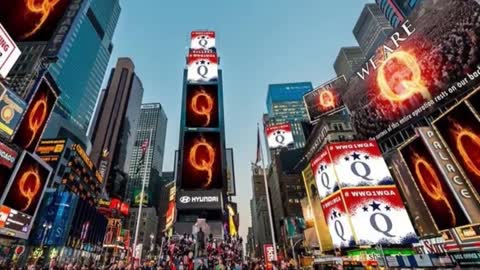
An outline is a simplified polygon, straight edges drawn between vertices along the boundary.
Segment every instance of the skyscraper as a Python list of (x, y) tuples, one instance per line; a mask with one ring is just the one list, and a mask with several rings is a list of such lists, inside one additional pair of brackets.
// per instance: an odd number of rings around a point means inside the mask
[(107, 184), (107, 191), (111, 196), (124, 198), (124, 187), (126, 183), (128, 170), (132, 154), (131, 150), (136, 142), (137, 129), (137, 125), (140, 114), (141, 101), (143, 96), (143, 86), (140, 80), (135, 73), (135, 68), (133, 62), (128, 58), (119, 58), (117, 62), (116, 67), (112, 69), (109, 81), (102, 104), (99, 107), (98, 118), (96, 122), (93, 126), (91, 159), (100, 171)]
[(334, 69), (337, 76), (344, 75), (347, 80), (348, 81), (355, 72), (360, 69), (361, 65), (363, 65), (366, 60), (360, 47), (343, 47), (341, 48), (337, 57), (334, 63)]
[(311, 82), (301, 82), (297, 83), (273, 84), (269, 85), (266, 102), (268, 114), (264, 116), (264, 126), (286, 123), (290, 123), (292, 127), (292, 131), (295, 141), (294, 148), (299, 148), (303, 147), (305, 140), (302, 124), (302, 122), (308, 119), (307, 113), (304, 105), (303, 98), (304, 94), (312, 90), (313, 87)]
[(384, 14), (387, 19), (393, 27), (396, 27), (402, 22), (411, 14), (415, 7), (421, 0), (376, 0), (377, 4)]
[[(141, 109), (140, 116), (136, 130), (136, 140), (132, 150), (131, 160), (128, 171), (129, 180), (127, 184), (127, 190), (125, 198), (132, 198), (133, 192), (136, 188), (141, 189), (142, 180), (146, 169), (146, 178), (145, 189), (148, 190), (152, 185), (152, 181), (161, 181), (165, 144), (167, 125), (168, 120), (164, 110), (160, 103), (141, 104)], [(143, 155), (142, 145), (149, 141), (150, 133), (152, 134), (152, 140), (145, 155)]]
[(377, 5), (378, 4), (366, 4), (353, 30), (354, 35), (361, 48), (364, 55), (367, 59), (371, 57), (375, 52), (378, 47), (382, 45), (389, 36), (393, 29), (392, 27), (385, 17), (383, 13)]

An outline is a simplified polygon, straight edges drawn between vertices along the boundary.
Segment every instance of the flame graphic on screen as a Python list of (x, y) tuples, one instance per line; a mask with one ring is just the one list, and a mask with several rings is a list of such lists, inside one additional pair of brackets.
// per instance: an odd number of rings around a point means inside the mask
[[(459, 152), (468, 170), (480, 177), (480, 161), (477, 159), (471, 157), (470, 153), (480, 150), (480, 137), (475, 133), (470, 130), (463, 127), (458, 123), (453, 120), (453, 127), (451, 127), (451, 131), (455, 139), (457, 149)], [(469, 139), (476, 147), (476, 149), (468, 148), (464, 145), (465, 141)]]
[(38, 132), (40, 128), (44, 123), (46, 119), (47, 115), (47, 101), (48, 101), (46, 97), (44, 97), (40, 99), (34, 104), (30, 113), (28, 116), (29, 129), (30, 129), (32, 134), (28, 143), (25, 147), (26, 148), (30, 147), (36, 137)]
[(34, 29), (28, 33), (25, 34), (23, 38), (27, 38), (35, 34), (35, 33), (39, 31), (46, 21), (54, 8), (60, 1), (61, 0), (25, 0), (27, 9), (29, 12), (41, 15), (41, 17), (38, 23), (36, 24)]
[(415, 153), (414, 155), (415, 173), (419, 182), (421, 188), (431, 199), (436, 201), (440, 201), (444, 203), (447, 209), (446, 209), (451, 218), (451, 224), (454, 225), (456, 224), (456, 217), (454, 213), (453, 208), (450, 203), (447, 199), (444, 192), (441, 184), (440, 179), (433, 167), (426, 159)]
[[(211, 115), (213, 107), (214, 100), (213, 99), (210, 95), (203, 90), (199, 90), (192, 98), (190, 106), (193, 112), (194, 112), (198, 115), (201, 115), (206, 117), (206, 121), (204, 125), (202, 126), (208, 126), (210, 123), (211, 119)], [(198, 106), (199, 98), (202, 97), (207, 101), (207, 106)]]
[(334, 108), (335, 106), (335, 97), (333, 93), (329, 90), (324, 90), (326, 91), (321, 92), (319, 96), (319, 103), (322, 108)]
[[(402, 51), (398, 51), (389, 55), (387, 59), (380, 65), (377, 77), (377, 82), (381, 95), (388, 100), (394, 102), (401, 102), (406, 100), (418, 93), (420, 93), (424, 99), (430, 99), (431, 97), (430, 93), (425, 85), (421, 75), (421, 69), (415, 56), (407, 52)], [(391, 84), (396, 85), (391, 88)]]
[[(189, 162), (196, 170), (201, 171), (207, 172), (208, 178), (207, 176), (207, 181), (204, 185), (204, 187), (208, 187), (211, 184), (213, 171), (213, 166), (215, 159), (215, 149), (203, 138), (199, 139), (201, 140), (195, 142), (189, 153)], [(204, 147), (208, 154), (208, 159), (203, 159), (197, 160), (197, 153), (200, 147)]]
[(20, 210), (22, 211), (26, 211), (30, 206), (35, 196), (36, 196), (40, 189), (41, 183), (40, 177), (37, 169), (35, 168), (31, 168), (31, 169), (23, 173), (19, 181), (18, 182), (18, 187), (20, 192), (23, 197), (27, 199), (27, 204)]

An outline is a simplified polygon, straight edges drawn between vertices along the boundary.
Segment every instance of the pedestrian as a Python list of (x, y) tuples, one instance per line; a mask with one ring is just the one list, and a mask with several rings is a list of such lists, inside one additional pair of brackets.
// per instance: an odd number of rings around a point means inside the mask
[(203, 259), (199, 259), (199, 265), (196, 270), (208, 270), (204, 263)]

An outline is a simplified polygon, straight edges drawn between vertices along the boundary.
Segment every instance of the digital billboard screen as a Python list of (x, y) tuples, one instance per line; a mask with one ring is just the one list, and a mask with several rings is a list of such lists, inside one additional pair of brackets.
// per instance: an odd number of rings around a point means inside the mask
[(394, 186), (382, 186), (380, 187), (350, 188), (342, 189), (346, 206), (350, 215), (352, 224), (355, 224), (354, 229), (358, 240), (357, 244), (361, 245), (392, 244), (410, 244), (418, 241), (415, 231), (396, 187)]
[(339, 186), (333, 165), (331, 161), (329, 153), (326, 149), (322, 149), (312, 160), (311, 165), (314, 175), (316, 183), (317, 193), (320, 199), (324, 199), (326, 197), (339, 190)]
[(463, 169), (476, 191), (480, 194), (480, 121), (472, 110), (464, 103), (460, 103), (460, 104), (434, 121), (433, 125), (436, 130), (450, 150), (453, 155)]
[(437, 167), (434, 160), (423, 141), (419, 138), (415, 138), (402, 148), (400, 151), (413, 179), (415, 180), (416, 186), (423, 198), (439, 231), (469, 224), (469, 222), (462, 210), (461, 206), (456, 200), (453, 193), (443, 179), (440, 171)]
[(184, 138), (181, 183), (181, 188), (186, 190), (195, 189), (221, 189), (223, 186), (222, 167), (222, 147), (219, 132), (186, 132)]
[(57, 168), (56, 167), (65, 149), (66, 144), (66, 140), (64, 139), (56, 139), (52, 140), (41, 140), (36, 150), (37, 155), (48, 164), (53, 168)]
[(14, 138), (13, 141), (14, 143), (30, 152), (34, 152), (37, 146), (54, 107), (58, 98), (57, 94), (50, 83), (48, 82), (46, 78), (42, 78), (40, 83), (30, 102)]
[(18, 154), (15, 150), (4, 144), (0, 142), (0, 199), (1, 199), (3, 195), (7, 185), (14, 166), (17, 159)]
[(189, 52), (187, 59), (187, 81), (191, 83), (213, 82), (218, 81), (218, 58), (216, 53), (214, 52), (202, 50), (193, 50)]
[(316, 88), (312, 91), (304, 95), (303, 99), (310, 122), (314, 122), (326, 114), (331, 113), (335, 111), (340, 108), (343, 104), (342, 100), (341, 95), (345, 90), (346, 86), (346, 80), (344, 76), (341, 76), (326, 83)]
[(215, 32), (213, 31), (192, 31), (191, 34), (191, 42), (190, 49), (197, 50), (215, 50), (216, 42)]
[(412, 120), (427, 114), (433, 110), (472, 89), (480, 83), (480, 50), (478, 50), (477, 41), (480, 37), (480, 26), (476, 23), (480, 18), (480, 4), (474, 0), (462, 0), (444, 1), (426, 0), (419, 3), (409, 18), (396, 28), (391, 36), (372, 58), (365, 62), (357, 73), (351, 79), (343, 100), (352, 113), (352, 122), (356, 131), (361, 135), (368, 138), (381, 138), (400, 128), (410, 124)]
[(347, 214), (347, 212), (340, 190), (322, 201), (321, 204), (323, 211), (326, 223), (328, 224), (329, 231), (335, 248), (345, 248), (352, 247), (356, 244), (350, 220)]
[(187, 89), (186, 112), (186, 127), (194, 127), (217, 128), (219, 127), (219, 110), (218, 85), (188, 85)]
[(49, 41), (53, 35), (71, 2), (73, 0), (57, 0), (53, 1), (45, 0), (40, 1), (36, 0), (23, 0), (21, 1), (1, 1), (0, 18), (0, 22), (5, 28), (16, 42)]
[(265, 131), (269, 148), (272, 149), (278, 148), (287, 147), (294, 144), (294, 139), (291, 126), (290, 123), (285, 123), (283, 124), (273, 125), (265, 127)]
[[(0, 136), (5, 136), (9, 141), (14, 134), (26, 108), (26, 104), (17, 94), (0, 84)], [(2, 92), (2, 87), (3, 89), (3, 95)]]

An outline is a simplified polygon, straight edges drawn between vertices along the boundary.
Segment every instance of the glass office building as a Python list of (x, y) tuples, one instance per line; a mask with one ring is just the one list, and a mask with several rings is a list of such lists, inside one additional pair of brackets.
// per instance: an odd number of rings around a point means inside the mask
[(411, 14), (415, 7), (421, 0), (376, 0), (377, 4), (384, 14), (387, 19), (393, 27), (396, 27), (402, 22)]
[(71, 33), (67, 38), (59, 55), (58, 61), (50, 66), (49, 71), (59, 87), (62, 93), (56, 107), (56, 111), (64, 117), (73, 122), (82, 132), (86, 133), (90, 123), (101, 86), (111, 54), (113, 47), (111, 42), (119, 17), (121, 11), (119, 0), (93, 0), (88, 8), (83, 11), (76, 24), (72, 26)]

